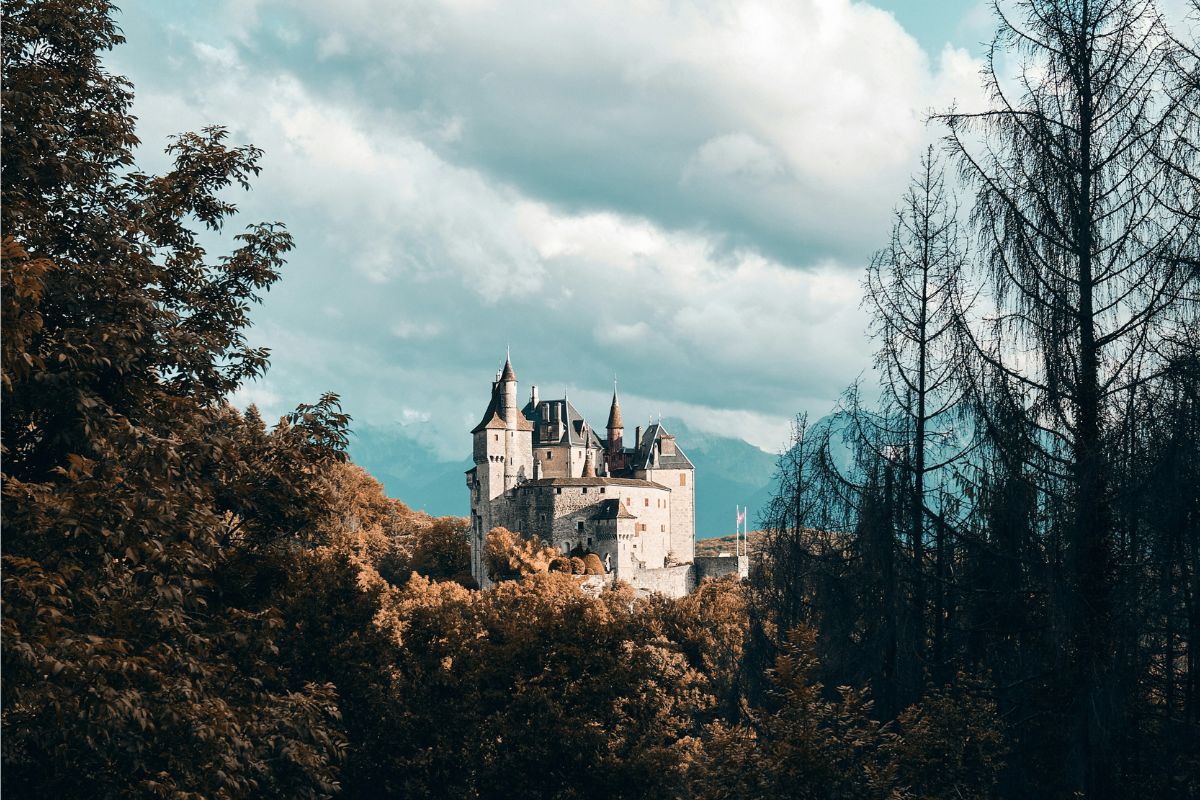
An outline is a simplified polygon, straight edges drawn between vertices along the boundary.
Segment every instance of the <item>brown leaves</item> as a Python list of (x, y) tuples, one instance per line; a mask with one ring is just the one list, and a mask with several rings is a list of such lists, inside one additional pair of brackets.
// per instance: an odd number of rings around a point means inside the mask
[(54, 266), (48, 258), (32, 258), (12, 235), (5, 233), (2, 244), (2, 278), (0, 282), (0, 324), (5, 332), (2, 341), (3, 367), (0, 375), (5, 393), (11, 392), (14, 382), (24, 381), (32, 372), (45, 368), (41, 355), (30, 352), (30, 342), (43, 328), (43, 319), (39, 309), (45, 287), (43, 278)]
[(510, 580), (521, 576), (548, 572), (551, 564), (559, 557), (559, 552), (550, 547), (544, 546), (536, 536), (527, 539), (523, 536), (498, 526), (487, 534), (484, 558), (489, 578), (494, 581)]

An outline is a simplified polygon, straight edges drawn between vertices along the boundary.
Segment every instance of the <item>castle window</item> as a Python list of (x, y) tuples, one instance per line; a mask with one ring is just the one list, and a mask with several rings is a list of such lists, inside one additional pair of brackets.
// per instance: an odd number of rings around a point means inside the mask
[(585, 494), (589, 493), (588, 492), (588, 488), (587, 487), (583, 487), (582, 489), (582, 493)]
[(665, 524), (661, 525), (660, 526), (660, 530), (661, 532), (665, 532)]
[(645, 508), (649, 506), (649, 498), (645, 498), (644, 501)]
[(552, 451), (548, 450), (546, 452), (546, 460), (552, 460)]
[(679, 486), (687, 486), (687, 477), (685, 472), (681, 472), (679, 476)]
[(494, 440), (497, 441), (498, 441), (498, 434), (494, 434)]
[(599, 492), (600, 494), (604, 494), (606, 493), (605, 488), (606, 487), (600, 487)]
[(561, 495), (562, 491), (562, 488), (560, 487), (556, 487), (556, 494), (557, 494)]
[(590, 546), (592, 543), (592, 539), (593, 538), (589, 537), (587, 539), (587, 544)]
[[(584, 522), (582, 521), (578, 521), (577, 524), (577, 530), (582, 533), (584, 529)], [(590, 544), (590, 539), (589, 542)]]

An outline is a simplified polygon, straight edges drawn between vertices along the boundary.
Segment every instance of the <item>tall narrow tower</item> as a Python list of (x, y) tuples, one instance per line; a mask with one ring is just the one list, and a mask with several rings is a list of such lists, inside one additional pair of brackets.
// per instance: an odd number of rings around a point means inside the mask
[(515, 486), (518, 476), (518, 453), (515, 433), (518, 429), (518, 417), (523, 417), (517, 406), (517, 380), (510, 358), (506, 358), (499, 381), (498, 390), (500, 401), (500, 416), (505, 425), (504, 444), (504, 490), (507, 491)]
[(614, 390), (607, 426), (606, 459), (609, 475), (615, 474), (624, 468), (623, 423), (616, 390)]

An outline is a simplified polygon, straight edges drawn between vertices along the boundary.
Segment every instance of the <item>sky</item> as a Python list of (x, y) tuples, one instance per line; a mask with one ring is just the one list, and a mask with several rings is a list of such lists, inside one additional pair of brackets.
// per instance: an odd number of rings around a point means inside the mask
[(250, 193), (231, 195), (242, 211), (226, 236), (253, 222), (282, 220), (297, 240), (281, 279), (255, 311), (250, 343), (272, 349), (272, 370), (233, 397), (274, 415), (333, 390), (356, 421), (398, 427), (448, 461), (469, 453), (469, 430), (483, 413), (494, 373), (510, 350), (523, 396), (535, 382), (543, 398), (565, 394), (600, 426), (616, 379), (627, 425), (662, 416), (680, 417), (697, 430), (742, 438), (771, 452), (782, 447), (794, 414), (824, 415), (847, 385), (870, 368), (872, 347), (860, 305), (862, 270), (889, 233), (893, 208), (926, 145), (941, 134), (925, 122), (930, 109), (980, 106), (979, 57), (993, 27), (986, 6), (973, 0), (813, 0), (692, 3), (675, 0), (614, 0), (593, 3), (457, 0), (438, 4), (389, 0), (236, 0), (204, 2), (125, 0), (119, 20), (128, 40), (108, 61), (136, 85), (142, 168), (163, 170), (167, 136), (211, 124), (225, 125), (234, 143), (253, 143), (266, 152)]

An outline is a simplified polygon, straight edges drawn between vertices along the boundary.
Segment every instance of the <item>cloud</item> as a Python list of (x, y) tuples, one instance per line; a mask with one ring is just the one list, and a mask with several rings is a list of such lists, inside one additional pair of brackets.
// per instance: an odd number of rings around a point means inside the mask
[(336, 35), (355, 46), (346, 61), (355, 78), (297, 60), (297, 49), (243, 48), (262, 67), (295, 70), (311, 89), (373, 108), (371, 125), (410, 130), (445, 158), (556, 205), (582, 211), (616, 208), (672, 228), (700, 227), (752, 245), (795, 267), (827, 255), (860, 261), (908, 177), (915, 155), (932, 136), (923, 123), (928, 110), (979, 95), (973, 71), (961, 82), (964, 51), (931, 59), (891, 15), (865, 3), (837, 0), (797, 2), (692, 3), (634, 0), (549, 10), (531, 0), (405, 5), (376, 0), (337, 5), (314, 1), (264, 4), (263, 15), (285, 13), (323, 40)]
[[(143, 141), (161, 143), (166, 135), (218, 121), (265, 150), (264, 171), (251, 194), (237, 197), (246, 219), (284, 219), (298, 241), (283, 279), (256, 313), (252, 341), (274, 351), (269, 383), (239, 394), (287, 407), (333, 388), (358, 421), (412, 427), (445, 457), (462, 455), (505, 346), (511, 346), (521, 382), (569, 390), (593, 418), (602, 418), (614, 373), (637, 413), (681, 416), (692, 426), (776, 447), (799, 409), (819, 415), (870, 360), (858, 303), (861, 268), (889, 227), (889, 210), (927, 138), (922, 111), (972, 90), (977, 63), (964, 51), (946, 47), (932, 62), (890, 15), (850, 1), (699, 6), (646, 2), (587, 8), (459, 2), (430, 7), (357, 0), (332, 10), (324, 3), (228, 5), (213, 20), (156, 22), (153, 13), (127, 24), (131, 45), (113, 56), (117, 67), (134, 79)], [(143, 159), (153, 169), (162, 159), (147, 148)]]
[(705, 142), (688, 161), (683, 170), (682, 181), (685, 185), (690, 184), (699, 176), (701, 180), (745, 180), (757, 183), (764, 183), (781, 175), (784, 168), (775, 153), (750, 135), (743, 133), (734, 133), (716, 137)]

